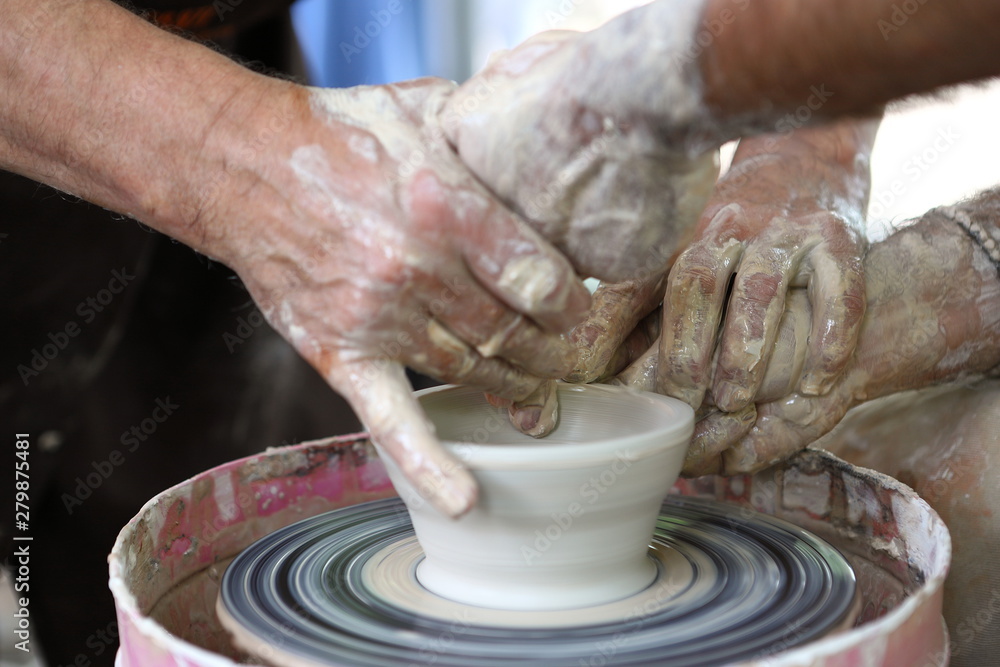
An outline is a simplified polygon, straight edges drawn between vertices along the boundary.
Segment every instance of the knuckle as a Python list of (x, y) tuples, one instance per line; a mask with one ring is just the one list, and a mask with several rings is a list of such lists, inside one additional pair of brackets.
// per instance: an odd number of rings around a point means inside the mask
[(784, 283), (782, 275), (770, 272), (758, 270), (738, 275), (733, 298), (736, 304), (745, 304), (751, 307), (771, 304), (782, 291)]
[(720, 281), (720, 273), (717, 264), (701, 261), (697, 262), (689, 261), (678, 265), (671, 280), (672, 293), (683, 299), (693, 294), (698, 295), (712, 295), (719, 289)]

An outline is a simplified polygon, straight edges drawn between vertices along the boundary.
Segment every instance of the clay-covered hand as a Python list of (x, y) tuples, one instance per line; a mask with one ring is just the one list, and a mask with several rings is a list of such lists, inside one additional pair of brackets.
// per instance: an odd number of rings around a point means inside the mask
[[(797, 452), (831, 430), (852, 406), (880, 396), (948, 381), (970, 381), (1000, 364), (1000, 270), (954, 219), (962, 215), (995, 227), (1000, 221), (1000, 194), (992, 193), (987, 204), (982, 200), (957, 207), (958, 216), (931, 211), (916, 223), (873, 245), (865, 260), (868, 310), (863, 320), (855, 353), (829, 391), (821, 396), (808, 396), (796, 391), (757, 406), (755, 416), (745, 416), (746, 429), (734, 428), (731, 416), (713, 415), (701, 421), (684, 470), (688, 476), (712, 473), (731, 475), (757, 471)], [(789, 308), (804, 318), (809, 318), (810, 301), (802, 299)], [(774, 355), (801, 356), (801, 351), (779, 344)], [(795, 385), (794, 376), (775, 381)]]
[[(577, 364), (564, 379), (569, 382), (579, 383), (602, 382), (618, 374), (644, 353), (654, 341), (658, 340), (662, 315), (660, 308), (666, 281), (666, 269), (646, 277), (618, 283), (601, 283), (593, 295), (592, 305), (587, 318), (570, 332), (570, 338), (577, 349)], [(656, 385), (651, 385), (650, 390), (654, 390)]]
[[(723, 140), (693, 140), (688, 132), (699, 113), (697, 83), (671, 66), (687, 43), (688, 34), (680, 26), (697, 19), (700, 3), (687, 1), (675, 6), (657, 32), (656, 49), (641, 37), (639, 17), (630, 13), (590, 33), (548, 32), (536, 36), (511, 51), (495, 56), (485, 70), (465, 83), (447, 105), (443, 119), (449, 137), (464, 162), (515, 211), (567, 255), (580, 274), (614, 282), (636, 277), (638, 269), (650, 263), (661, 265), (688, 240), (717, 175), (716, 148)], [(670, 103), (652, 103), (650, 96)]]
[(308, 90), (296, 118), (268, 150), (274, 159), (266, 172), (258, 173), (249, 197), (260, 209), (256, 211), (227, 195), (214, 204), (212, 214), (221, 220), (239, 220), (216, 253), (239, 273), (268, 319), (353, 407), (377, 443), (429, 501), (451, 516), (465, 512), (477, 500), (474, 480), (462, 464), (446, 454), (412, 395), (403, 364), (444, 381), (475, 386), (509, 399), (527, 399), (546, 378), (560, 377), (573, 366), (573, 350), (564, 334), (586, 311), (590, 297), (567, 261), (476, 181), (450, 149), (436, 121), (454, 85), (429, 78), (397, 85), (336, 90)]
[(469, 508), (476, 499), (473, 477), (443, 451), (412, 395), (403, 371), (403, 363), (444, 380), (470, 384), (516, 400), (532, 395), (544, 378), (560, 377), (572, 367), (572, 348), (561, 335), (585, 315), (590, 297), (568, 262), (483, 187), (454, 154), (438, 122), (454, 84), (436, 80), (336, 91), (318, 91), (254, 73), (214, 51), (160, 29), (107, 0), (40, 0), (31, 3), (3, 2), (0, 55), (0, 166), (129, 216), (230, 265), (241, 276), (270, 322), (348, 399), (383, 450), (438, 507), (453, 516)]
[[(571, 331), (569, 337), (575, 348), (576, 365), (564, 379), (576, 383), (602, 382), (612, 378), (646, 350), (659, 334), (660, 311), (658, 307), (661, 300), (665, 279), (664, 271), (652, 276), (618, 283), (601, 284), (593, 295), (592, 307), (586, 319)], [(507, 408), (512, 424), (522, 432), (537, 437), (545, 436), (557, 425), (558, 417), (555, 382), (546, 382), (529, 398), (519, 402), (487, 396), (491, 403), (498, 407)], [(655, 389), (652, 382), (649, 391)]]
[(695, 241), (681, 254), (670, 271), (665, 297), (657, 376), (657, 391), (682, 399), (697, 408), (706, 398), (725, 412), (738, 413), (752, 405), (772, 355), (789, 289), (805, 288), (813, 311), (809, 348), (799, 390), (806, 395), (824, 394), (851, 357), (865, 309), (863, 258), (866, 244), (862, 226), (869, 185), (868, 159), (877, 123), (852, 121), (822, 128), (801, 130), (785, 136), (765, 136), (742, 140), (732, 167), (720, 180), (698, 226)]

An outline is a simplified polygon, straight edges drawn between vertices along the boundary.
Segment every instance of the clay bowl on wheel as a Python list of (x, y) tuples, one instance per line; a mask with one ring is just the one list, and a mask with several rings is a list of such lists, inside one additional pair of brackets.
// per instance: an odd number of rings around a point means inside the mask
[(418, 392), (419, 399), (447, 449), (472, 471), (481, 489), (477, 505), (457, 521), (438, 513), (387, 458), (383, 458), (395, 488), (405, 502), (425, 557), (417, 567), (417, 580), (431, 592), (456, 601), (495, 609), (546, 610), (581, 608), (624, 598), (651, 584), (656, 574), (656, 565), (647, 552), (663, 499), (679, 474), (693, 429), (693, 410), (682, 402), (668, 397), (612, 386), (559, 384), (559, 425), (547, 436), (538, 440), (520, 433), (509, 424), (505, 410), (490, 406), (481, 392), (465, 387), (445, 386)]

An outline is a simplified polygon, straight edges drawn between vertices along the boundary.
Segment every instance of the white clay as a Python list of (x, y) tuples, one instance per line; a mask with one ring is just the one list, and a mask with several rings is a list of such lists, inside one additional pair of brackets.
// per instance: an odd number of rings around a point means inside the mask
[(656, 569), (647, 552), (661, 503), (679, 473), (693, 428), (693, 410), (673, 398), (618, 387), (558, 384), (560, 421), (548, 437), (539, 441), (516, 431), (509, 423), (505, 409), (490, 406), (480, 392), (464, 387), (435, 388), (417, 394), (446, 448), (467, 466), (480, 486), (480, 501), (470, 512), (456, 521), (440, 514), (408, 483), (391, 461), (386, 461), (391, 479), (407, 505), (425, 558), (416, 569), (419, 582), (433, 593), (451, 600), (488, 608), (536, 611), (588, 607), (625, 598), (650, 585)]

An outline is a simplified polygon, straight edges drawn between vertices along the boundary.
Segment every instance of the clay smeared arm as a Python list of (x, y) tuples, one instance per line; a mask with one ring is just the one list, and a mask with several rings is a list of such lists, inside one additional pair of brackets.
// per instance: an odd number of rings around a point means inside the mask
[(448, 382), (469, 384), (514, 399), (530, 398), (546, 378), (558, 377), (572, 368), (572, 349), (562, 335), (584, 314), (590, 298), (567, 261), (483, 187), (455, 156), (438, 124), (438, 113), (455, 85), (434, 79), (344, 90), (317, 90), (254, 74), (214, 51), (162, 31), (107, 0), (0, 1), (0, 165), (135, 218), (229, 265), (238, 273), (269, 322), (348, 400), (384, 454), (392, 458), (426, 498), (446, 514), (459, 516), (476, 502), (476, 482), (462, 464), (444, 451), (414, 398), (403, 371), (404, 364)]

